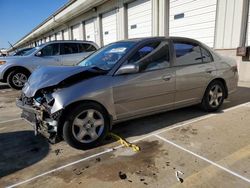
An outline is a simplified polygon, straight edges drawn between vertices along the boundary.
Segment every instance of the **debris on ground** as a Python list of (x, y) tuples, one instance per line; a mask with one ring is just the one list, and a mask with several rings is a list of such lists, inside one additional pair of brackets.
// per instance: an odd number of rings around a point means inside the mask
[(57, 156), (62, 153), (62, 151), (61, 153), (62, 149), (57, 149), (54, 151), (56, 155)]
[(140, 170), (135, 172), (137, 174), (139, 174), (143, 171)]
[(181, 183), (183, 183), (184, 180), (179, 176), (184, 174), (184, 173), (180, 171), (176, 171), (176, 175), (175, 173), (177, 180)]
[(96, 162), (100, 162), (101, 160), (102, 159), (98, 157), (97, 159), (96, 157)]
[(75, 169), (73, 169), (74, 174), (76, 175), (80, 175), (84, 172), (82, 170), (78, 170), (76, 167)]
[(120, 171), (119, 174), (120, 179), (124, 179), (123, 180), (127, 178), (127, 175), (124, 173)]

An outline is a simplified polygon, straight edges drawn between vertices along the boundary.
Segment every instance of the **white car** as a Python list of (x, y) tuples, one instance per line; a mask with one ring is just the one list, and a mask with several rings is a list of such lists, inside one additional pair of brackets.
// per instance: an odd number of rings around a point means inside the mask
[(24, 85), (30, 75), (37, 67), (46, 66), (71, 66), (76, 64), (83, 59), (98, 49), (98, 45), (93, 42), (87, 41), (54, 41), (43, 44), (28, 51), (22, 56), (12, 56), (0, 58), (0, 81), (9, 84), (11, 88), (17, 89), (21, 89)]

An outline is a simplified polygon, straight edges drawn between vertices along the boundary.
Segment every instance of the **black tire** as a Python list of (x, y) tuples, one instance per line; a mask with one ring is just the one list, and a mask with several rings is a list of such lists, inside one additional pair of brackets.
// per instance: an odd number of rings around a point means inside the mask
[[(213, 112), (219, 110), (221, 106), (222, 105), (226, 95), (226, 90), (224, 85), (221, 81), (217, 80), (211, 82), (208, 86), (203, 97), (201, 105), (202, 109), (208, 112)], [(218, 87), (220, 91), (221, 92), (216, 92), (219, 94), (214, 94), (214, 97), (211, 97), (211, 95), (210, 91), (214, 92), (213, 91), (213, 87), (214, 88), (217, 87)], [(216, 98), (218, 98), (217, 101), (218, 102), (215, 102)], [(211, 105), (211, 103), (214, 99), (214, 101)], [(222, 97), (217, 97), (220, 96)]]
[(23, 87), (25, 83), (26, 82), (24, 82), (21, 83), (21, 81), (19, 86), (17, 83), (16, 84), (14, 80), (17, 75), (21, 75), (25, 76), (26, 80), (27, 81), (30, 75), (31, 74), (27, 71), (23, 70), (15, 70), (11, 72), (10, 73), (7, 77), (7, 82), (11, 88), (18, 90), (21, 90)]
[[(100, 105), (93, 103), (88, 103), (84, 104), (81, 104), (74, 107), (74, 108), (67, 112), (67, 116), (65, 122), (63, 126), (63, 137), (66, 142), (71, 146), (77, 149), (85, 150), (88, 149), (101, 145), (102, 142), (107, 135), (110, 129), (110, 123), (109, 116), (105, 109), (103, 109)], [(93, 110), (101, 114), (103, 118), (102, 120), (104, 120), (104, 125), (101, 133), (96, 140), (94, 140), (88, 143), (84, 143), (75, 138), (77, 137), (75, 133), (75, 125), (73, 124), (75, 119), (81, 116), (85, 116), (84, 112), (85, 113), (89, 113), (84, 111), (88, 111), (89, 110)], [(91, 129), (95, 129), (95, 133), (96, 132), (96, 128)], [(86, 132), (86, 127), (84, 129)], [(79, 129), (79, 134), (80, 132), (80, 127)], [(84, 113), (81, 115), (79, 114)], [(86, 126), (86, 124), (83, 125)], [(85, 138), (85, 137), (86, 136), (82, 137)], [(99, 114), (94, 114), (97, 115)], [(99, 130), (100, 131), (101, 127)]]

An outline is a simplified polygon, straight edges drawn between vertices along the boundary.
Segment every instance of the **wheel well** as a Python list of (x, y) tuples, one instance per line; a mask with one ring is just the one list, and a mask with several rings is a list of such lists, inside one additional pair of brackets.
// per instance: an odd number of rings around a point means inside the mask
[(31, 73), (27, 68), (19, 66), (15, 66), (10, 68), (4, 73), (3, 79), (5, 83), (7, 80), (8, 75), (13, 71), (16, 70), (20, 70), (25, 72), (29, 74), (31, 74)]
[(109, 116), (108, 116), (110, 123), (110, 129), (112, 129), (112, 117), (105, 107), (100, 103), (96, 101), (90, 100), (80, 100), (82, 101), (78, 101), (71, 104), (66, 107), (63, 111), (60, 119), (58, 125), (59, 125), (57, 130), (59, 138), (60, 139), (62, 139), (63, 133), (63, 126), (65, 121), (66, 115), (67, 117), (68, 112), (76, 106), (80, 104), (95, 104), (100, 106)]
[(225, 98), (229, 97), (228, 96), (228, 90), (226, 82), (223, 78), (217, 78), (213, 80), (209, 83), (209, 84), (215, 81), (220, 81), (223, 85), (225, 89), (226, 93), (225, 94)]

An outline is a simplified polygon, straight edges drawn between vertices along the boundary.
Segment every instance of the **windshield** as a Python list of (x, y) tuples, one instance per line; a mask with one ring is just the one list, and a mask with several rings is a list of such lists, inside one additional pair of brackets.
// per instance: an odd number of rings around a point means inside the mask
[(90, 56), (79, 63), (79, 66), (90, 67), (96, 67), (103, 70), (111, 70), (116, 63), (128, 52), (135, 43), (134, 41), (128, 41), (126, 42), (119, 42), (108, 45), (102, 48)]
[(23, 49), (18, 51), (13, 55), (15, 56), (22, 56), (27, 52), (33, 48), (26, 48), (28, 49)]
[(31, 54), (40, 48), (38, 47), (34, 47), (36, 48), (33, 48), (27, 51), (23, 54), (22, 55), (22, 56), (26, 56)]

